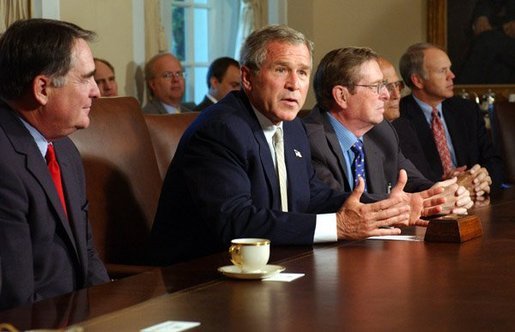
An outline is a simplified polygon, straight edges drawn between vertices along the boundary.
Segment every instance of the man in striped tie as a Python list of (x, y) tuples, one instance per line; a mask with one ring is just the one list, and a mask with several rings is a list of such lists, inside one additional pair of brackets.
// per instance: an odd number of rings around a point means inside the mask
[(503, 180), (502, 159), (493, 148), (485, 126), (484, 120), (477, 105), (472, 101), (454, 96), (454, 87), (453, 80), (455, 76), (451, 69), (451, 61), (443, 50), (429, 43), (418, 43), (409, 47), (400, 59), (400, 71), (405, 83), (412, 90), (411, 94), (402, 98), (400, 104), (400, 119), (393, 121), (400, 138), (402, 151), (429, 180), (436, 181), (459, 176), (461, 182), (465, 183), (474, 200), (480, 202), (485, 200), (491, 188), (499, 188)]

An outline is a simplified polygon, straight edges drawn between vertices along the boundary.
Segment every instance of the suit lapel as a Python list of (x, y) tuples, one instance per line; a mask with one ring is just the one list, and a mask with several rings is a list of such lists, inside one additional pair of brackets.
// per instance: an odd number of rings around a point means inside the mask
[(422, 145), (423, 150), (425, 155), (428, 160), (429, 164), (436, 168), (434, 173), (442, 175), (443, 171), (440, 158), (434, 140), (432, 131), (424, 116), (422, 109), (418, 105), (411, 95), (409, 98), (410, 107), (412, 111), (408, 112), (408, 118), (412, 121), (414, 126), (417, 130), (417, 134)]
[(25, 156), (26, 160), (26, 166), (28, 171), (37, 181), (41, 186), (48, 198), (52, 207), (52, 212), (56, 220), (60, 224), (56, 227), (62, 226), (66, 235), (66, 239), (71, 247), (77, 252), (74, 239), (70, 225), (65, 216), (56, 190), (45, 161), (32, 137), (15, 114), (9, 110), (1, 109), (2, 122), (7, 124), (4, 127), (15, 151)]
[(451, 142), (453, 147), (456, 158), (457, 166), (466, 164), (466, 161), (462, 159), (460, 152), (468, 149), (464, 148), (468, 143), (464, 141), (465, 135), (460, 135), (455, 133), (464, 133), (460, 128), (460, 119), (456, 115), (459, 113), (450, 109), (448, 104), (444, 101), (442, 104), (442, 111), (449, 134), (451, 138)]
[(81, 254), (82, 257), (85, 253), (85, 243), (81, 240), (86, 239), (85, 230), (81, 221), (82, 220), (81, 201), (79, 195), (79, 190), (74, 190), (82, 185), (76, 181), (77, 177), (75, 173), (75, 169), (71, 160), (69, 160), (69, 155), (63, 151), (62, 145), (58, 141), (53, 143), (56, 149), (56, 154), (60, 167), (63, 187), (65, 199), (67, 203), (68, 219), (64, 218), (63, 214), (61, 220), (64, 227), (69, 229), (72, 228), (72, 233), (75, 233), (74, 239), (80, 239), (74, 241), (76, 248)]
[[(272, 193), (273, 197), (272, 206), (275, 209), (280, 209), (280, 191), (278, 183), (278, 180), (271, 154), (271, 150), (265, 137), (263, 131), (251, 105), (244, 93), (240, 93), (244, 107), (247, 112), (247, 121), (252, 130), (254, 136), (259, 148), (259, 153), (261, 161), (268, 187)], [(283, 133), (284, 137), (286, 137), (286, 133)]]
[[(380, 173), (384, 173), (384, 168), (381, 148), (372, 140), (368, 138), (366, 133), (363, 138), (364, 142), (365, 158), (366, 174), (370, 175), (376, 172)], [(375, 193), (383, 193), (386, 191), (387, 185), (385, 182), (385, 176), (381, 176), (367, 176), (367, 180), (368, 192)]]
[[(337, 157), (337, 167), (341, 170), (344, 177), (338, 179), (340, 183), (345, 187), (345, 191), (351, 191), (352, 189), (349, 182), (349, 174), (347, 174), (347, 170), (346, 163), (344, 158), (342, 149), (334, 129), (323, 113), (319, 113), (322, 125), (323, 125), (326, 139), (331, 150), (333, 155)], [(334, 174), (339, 176), (339, 173)]]

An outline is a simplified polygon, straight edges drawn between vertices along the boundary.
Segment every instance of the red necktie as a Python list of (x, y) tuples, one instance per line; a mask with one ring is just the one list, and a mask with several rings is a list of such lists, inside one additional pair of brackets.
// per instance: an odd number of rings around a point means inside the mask
[(444, 129), (436, 108), (433, 108), (432, 115), (431, 125), (435, 142), (441, 161), (444, 175), (449, 173), (453, 167), (445, 133)]
[(54, 148), (52, 144), (48, 144), (47, 152), (45, 157), (49, 171), (55, 186), (63, 208), (66, 215), (67, 216), (66, 202), (64, 197), (64, 193), (62, 184), (60, 168), (56, 158)]

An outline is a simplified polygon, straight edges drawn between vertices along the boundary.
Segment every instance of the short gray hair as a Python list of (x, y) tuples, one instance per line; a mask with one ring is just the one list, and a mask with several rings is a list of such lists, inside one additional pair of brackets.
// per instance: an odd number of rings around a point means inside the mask
[(255, 31), (250, 34), (246, 39), (240, 51), (240, 64), (258, 72), (266, 58), (269, 43), (276, 41), (287, 43), (294, 45), (303, 44), (307, 47), (310, 53), (311, 61), (313, 57), (313, 43), (309, 40), (301, 33), (285, 25), (269, 25)]
[(405, 53), (401, 56), (399, 64), (399, 69), (402, 77), (404, 81), (408, 87), (413, 88), (414, 85), (411, 79), (411, 75), (415, 74), (425, 79), (429, 78), (428, 77), (423, 65), (424, 61), (424, 54), (425, 50), (432, 49), (437, 49), (444, 50), (439, 47), (430, 43), (422, 42), (409, 46)]

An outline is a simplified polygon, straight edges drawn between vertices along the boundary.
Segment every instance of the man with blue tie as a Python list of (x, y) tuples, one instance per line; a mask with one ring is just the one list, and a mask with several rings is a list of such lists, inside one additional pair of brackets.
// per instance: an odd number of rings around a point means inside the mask
[(269, 238), (274, 245), (306, 245), (343, 239), (361, 239), (369, 236), (399, 234), (401, 230), (390, 225), (408, 225), (411, 212), (407, 195), (402, 191), (405, 179), (392, 189), (397, 193), (384, 201), (367, 204), (359, 202), (364, 189), (364, 182), (360, 181), (353, 194), (337, 193), (317, 179), (311, 164), (310, 150), (304, 126), (297, 115), (305, 101), (312, 69), (312, 44), (300, 33), (286, 26), (268, 26), (254, 32), (246, 39), (241, 52), (242, 90), (230, 93), (217, 103), (201, 113), (183, 136), (165, 179), (150, 239), (150, 260), (152, 264), (165, 265), (227, 249), (232, 238), (251, 237)]
[[(363, 178), (366, 185), (367, 194), (376, 199), (383, 199), (389, 196), (392, 188), (397, 182), (402, 169), (407, 172), (408, 178), (405, 190), (425, 199), (433, 198), (426, 190), (432, 187), (442, 187), (446, 190), (439, 195), (446, 200), (439, 213), (454, 212), (465, 213), (472, 203), (465, 188), (457, 186), (456, 179), (436, 184), (425, 178), (401, 152), (398, 138), (392, 126), (384, 117), (384, 104), (390, 97), (389, 90), (396, 87), (385, 81), (378, 62), (378, 57), (374, 51), (368, 48), (348, 47), (331, 51), (322, 59), (315, 74), (314, 82), (317, 104), (308, 116), (304, 118), (312, 152), (312, 161), (318, 177), (334, 189), (349, 192), (354, 189), (359, 178)], [(424, 226), (427, 222), (416, 222)]]

